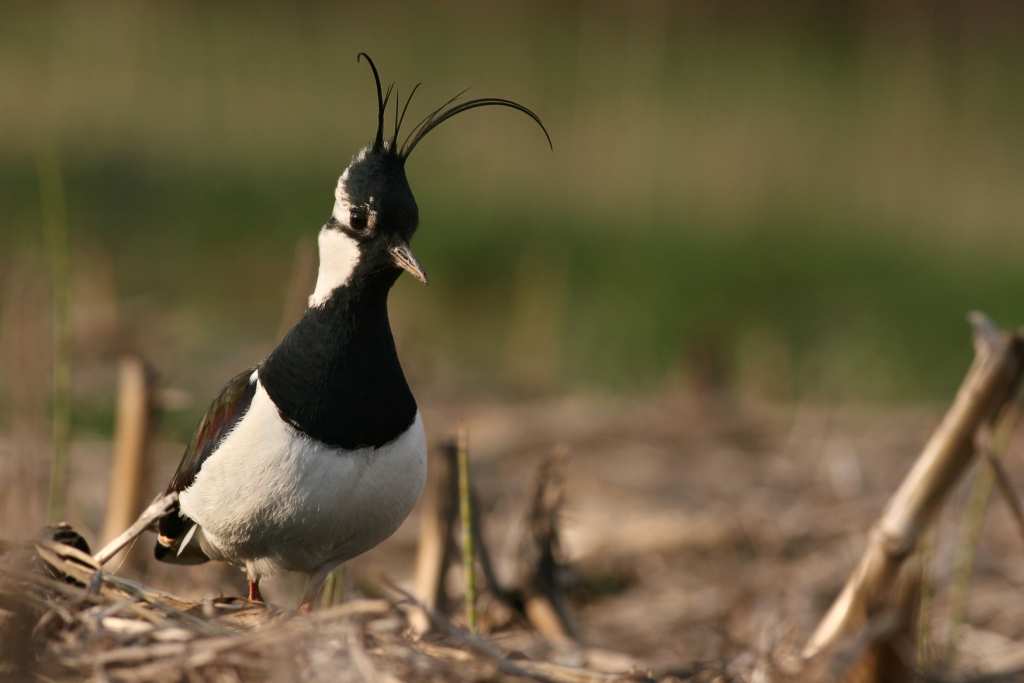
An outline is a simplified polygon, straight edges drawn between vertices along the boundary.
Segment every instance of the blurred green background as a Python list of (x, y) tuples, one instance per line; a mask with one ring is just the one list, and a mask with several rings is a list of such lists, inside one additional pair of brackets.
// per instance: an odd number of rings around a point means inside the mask
[(56, 149), (65, 175), (74, 303), (76, 428), (110, 434), (117, 355), (134, 350), (148, 357), (185, 411), (165, 425), (181, 440), (223, 380), (270, 351), (288, 318), (288, 291), (306, 286), (310, 242), (331, 211), (336, 178), (375, 129), (375, 93), (369, 69), (354, 58), (365, 50), (403, 94), (422, 81), (409, 118), (419, 118), (458, 91), (511, 98), (537, 111), (552, 134), (554, 153), (528, 119), (508, 110), (475, 110), (445, 124), (427, 138), (407, 164), (422, 223), (413, 245), (431, 278), (429, 288), (403, 277), (392, 295), (392, 317), (404, 364), (417, 391), (540, 394), (573, 391), (638, 391), (709, 380), (774, 399), (929, 400), (948, 398), (970, 361), (966, 311), (981, 308), (1007, 327), (1024, 322), (1024, 5), (1014, 2), (648, 2), (242, 3), (0, 2), (0, 394), (8, 427), (24, 403), (45, 402), (50, 303), (35, 155)]

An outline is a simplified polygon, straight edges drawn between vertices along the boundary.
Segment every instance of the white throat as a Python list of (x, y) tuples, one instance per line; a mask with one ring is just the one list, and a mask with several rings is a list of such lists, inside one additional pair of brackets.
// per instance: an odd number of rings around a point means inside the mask
[(334, 290), (346, 284), (350, 278), (358, 262), (360, 255), (358, 242), (339, 230), (325, 228), (320, 231), (318, 240), (319, 252), (319, 267), (316, 287), (309, 299), (309, 307), (323, 306)]

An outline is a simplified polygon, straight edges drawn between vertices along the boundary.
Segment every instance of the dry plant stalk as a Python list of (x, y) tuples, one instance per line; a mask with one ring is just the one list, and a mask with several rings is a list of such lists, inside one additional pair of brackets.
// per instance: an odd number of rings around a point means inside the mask
[(0, 527), (8, 534), (20, 534), (46, 523), (48, 490), (51, 466), (46, 459), (50, 424), (52, 355), (50, 351), (50, 326), (49, 303), (51, 295), (46, 265), (36, 249), (4, 253), (0, 258), (0, 397), (4, 404), (3, 417), (13, 451), (0, 457), (6, 476), (0, 477)]
[(999, 331), (988, 318), (979, 313), (972, 313), (970, 319), (974, 329), (975, 358), (950, 408), (872, 530), (867, 549), (839, 595), (804, 648), (803, 657), (810, 658), (867, 624), (872, 613), (890, 596), (904, 560), (914, 551), (919, 537), (975, 455), (974, 438), (979, 428), (992, 420), (1012, 396), (1019, 382), (1024, 364), (1024, 336)]
[(119, 372), (117, 412), (114, 439), (114, 456), (111, 470), (107, 506), (101, 538), (104, 545), (116, 537), (135, 520), (141, 506), (144, 487), (144, 465), (149, 436), (151, 401), (150, 373), (144, 361), (136, 356), (126, 356), (121, 360)]
[(53, 292), (53, 345), (53, 405), (52, 424), (53, 451), (48, 506), (48, 521), (55, 524), (63, 519), (66, 501), (71, 407), (72, 358), (72, 335), (70, 301), (70, 261), (66, 206), (62, 171), (55, 150), (47, 149), (36, 156), (43, 215), (43, 229), (47, 251), (50, 257)]
[[(457, 442), (445, 444), (431, 455), (427, 483), (423, 498), (414, 588), (417, 603), (431, 610), (441, 609), (444, 598), (444, 572), (455, 551), (455, 520), (457, 511), (465, 513), (467, 501), (471, 530), (461, 529), (461, 538), (471, 538), (471, 546), (463, 545), (462, 568), (472, 567), (473, 591), (478, 591), (476, 562), (492, 597), (524, 617), (548, 641), (558, 644), (568, 644), (576, 639), (575, 621), (558, 577), (559, 518), (564, 498), (566, 447), (562, 444), (540, 466), (527, 504), (516, 556), (516, 584), (514, 588), (503, 587), (497, 577), (482, 532), (482, 519), (470, 480), (461, 478), (465, 469), (460, 462), (460, 453), (467, 452)], [(430, 629), (431, 622), (426, 613), (417, 613), (414, 609), (410, 618), (417, 633), (422, 635)]]
[(476, 587), (476, 580), (472, 504), (471, 498), (468, 451), (468, 429), (464, 421), (459, 425), (457, 457), (458, 475), (459, 509), (461, 524), (462, 559), (465, 588), (465, 603), (467, 626), (472, 633), (477, 632)]
[[(447, 443), (430, 451), (426, 486), (421, 501), (421, 513), (413, 592), (418, 603), (430, 610), (440, 609), (442, 600), (444, 572), (452, 552), (452, 528), (456, 514), (457, 480), (456, 448)], [(427, 632), (431, 625), (426, 613), (414, 612), (411, 619), (415, 632), (421, 635)]]
[[(597, 672), (579, 668), (522, 659), (513, 660), (489, 641), (475, 634), (461, 631), (436, 610), (428, 609), (408, 593), (390, 581), (384, 581), (387, 587), (427, 616), (438, 630), (477, 654), (492, 660), (500, 672), (516, 677), (529, 678), (547, 683), (621, 683), (628, 680), (637, 683), (651, 682), (651, 678), (636, 671), (620, 674)], [(424, 649), (434, 656), (444, 657), (443, 648), (427, 645)], [(469, 660), (462, 651), (453, 651), (461, 661)]]
[(423, 497), (413, 594), (415, 598), (409, 618), (416, 634), (423, 635), (432, 627), (430, 612), (438, 611), (444, 601), (444, 572), (454, 554), (455, 516), (458, 509), (463, 525), (468, 518), (471, 529), (461, 528), (463, 573), (473, 584), (467, 586), (467, 624), (475, 623), (469, 609), (477, 590), (477, 561), (486, 586), (494, 598), (525, 618), (548, 642), (566, 646), (577, 640), (577, 629), (568, 600), (560, 584), (559, 543), (559, 519), (564, 500), (565, 468), (569, 448), (560, 443), (538, 469), (532, 492), (528, 499), (516, 556), (516, 587), (503, 587), (496, 576), (482, 532), (482, 518), (468, 474), (467, 434), (463, 426), (456, 442), (444, 444), (432, 453), (428, 468), (428, 478)]
[(953, 665), (956, 654), (956, 642), (960, 637), (966, 617), (966, 611), (975, 557), (985, 514), (990, 500), (994, 482), (994, 473), (991, 468), (982, 466), (976, 473), (972, 482), (965, 511), (961, 523), (959, 537), (953, 562), (953, 570), (950, 582), (947, 608), (949, 629), (943, 665), (947, 668)]
[(568, 447), (561, 443), (538, 469), (530, 504), (526, 516), (519, 552), (518, 582), (524, 611), (531, 624), (548, 640), (557, 644), (568, 644), (575, 640), (577, 631), (568, 601), (560, 584), (558, 555), (560, 547), (560, 518), (563, 505), (566, 476), (565, 467), (568, 455)]
[(344, 588), (345, 566), (343, 565), (328, 576), (321, 598), (321, 607), (326, 608), (344, 603)]
[[(443, 609), (446, 598), (444, 581), (445, 571), (457, 553), (457, 535), (461, 535), (461, 520), (456, 528), (459, 515), (459, 474), (457, 441), (447, 441), (430, 451), (427, 480), (421, 502), (420, 524), (413, 592), (418, 602), (430, 609)], [(511, 596), (498, 579), (482, 532), (483, 520), (477, 498), (470, 478), (469, 485), (470, 516), (473, 521), (471, 529), (474, 555), (485, 584), (492, 596), (514, 610), (520, 609), (515, 596)], [(414, 610), (410, 617), (415, 633), (422, 635), (431, 629), (431, 623), (426, 614), (419, 614)], [(479, 595), (480, 585), (478, 581), (476, 587)]]
[[(405, 636), (409, 625), (396, 605), (382, 600), (357, 599), (307, 615), (235, 598), (214, 598), (200, 602), (179, 598), (101, 571), (95, 560), (74, 547), (47, 540), (32, 543), (0, 542), (0, 604), (13, 611), (0, 612), (0, 636), (20, 636), (23, 650), (13, 651), (0, 639), (0, 676), (22, 674), (26, 680), (70, 681), (93, 680), (127, 683), (188, 680), (193, 682), (286, 680), (393, 683), (399, 680), (441, 680), (468, 683), (528, 678), (549, 683), (639, 683), (650, 679), (635, 672), (607, 673), (515, 657), (483, 638), (457, 628), (435, 610), (429, 610), (392, 584), (385, 584), (432, 619), (442, 637), (416, 643)], [(15, 654), (27, 655), (17, 660), (3, 658)]]
[(996, 448), (986, 450), (987, 459), (992, 468), (998, 489), (1008, 505), (1016, 523), (1018, 530), (1024, 539), (1024, 510), (1011, 479), (1003, 464), (1000, 455), (1004, 453), (1008, 445), (1013, 428), (1020, 416), (1020, 406), (1018, 402), (1009, 405), (1002, 418), (994, 436)]
[(916, 647), (917, 659), (916, 665), (919, 671), (927, 670), (931, 664), (934, 655), (932, 638), (931, 619), (932, 606), (935, 595), (932, 568), (936, 542), (937, 526), (933, 523), (928, 528), (921, 539), (919, 551), (920, 577), (920, 601), (917, 619), (918, 626)]
[[(944, 664), (950, 668), (955, 661), (957, 645), (966, 617), (967, 604), (977, 548), (985, 515), (992, 493), (1000, 474), (1007, 476), (1000, 463), (1000, 459), (1007, 447), (1018, 413), (1014, 404), (1010, 403), (1000, 412), (1000, 416), (993, 426), (985, 425), (979, 430), (978, 448), (986, 457), (975, 474), (961, 526), (960, 537), (955, 556), (953, 574), (950, 585), (947, 611), (950, 626)], [(1015, 504), (1020, 505), (1007, 478), (1001, 481), (1000, 488), (1012, 511), (1016, 510)]]

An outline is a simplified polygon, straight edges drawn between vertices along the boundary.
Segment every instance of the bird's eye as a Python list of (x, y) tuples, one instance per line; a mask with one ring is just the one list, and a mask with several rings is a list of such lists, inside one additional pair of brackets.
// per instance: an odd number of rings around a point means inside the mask
[(357, 209), (355, 209), (350, 212), (349, 221), (349, 227), (354, 230), (361, 231), (367, 227), (368, 219), (365, 211)]

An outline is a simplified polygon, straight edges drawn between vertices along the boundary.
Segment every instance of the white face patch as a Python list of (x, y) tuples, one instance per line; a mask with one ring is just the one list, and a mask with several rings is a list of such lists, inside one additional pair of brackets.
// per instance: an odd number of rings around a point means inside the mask
[[(321, 229), (318, 240), (320, 262), (317, 281), (314, 293), (309, 298), (309, 307), (322, 306), (330, 296), (332, 291), (346, 284), (355, 268), (360, 256), (359, 243), (339, 229)], [(348, 174), (348, 168), (339, 179), (335, 193), (335, 203), (333, 211), (334, 220), (341, 225), (348, 225), (353, 207), (345, 187)], [(371, 209), (368, 213), (371, 221), (375, 218)], [(359, 161), (365, 150), (354, 161)]]
[(323, 228), (318, 239), (320, 261), (316, 286), (314, 292), (309, 299), (309, 306), (314, 307), (323, 305), (335, 289), (347, 283), (358, 262), (360, 255), (358, 242), (339, 230)]
[(345, 185), (348, 175), (348, 170), (347, 168), (340, 177), (337, 184), (335, 194), (336, 201), (333, 212), (335, 219), (339, 221), (347, 221), (348, 214), (351, 209), (350, 199), (345, 189)]

